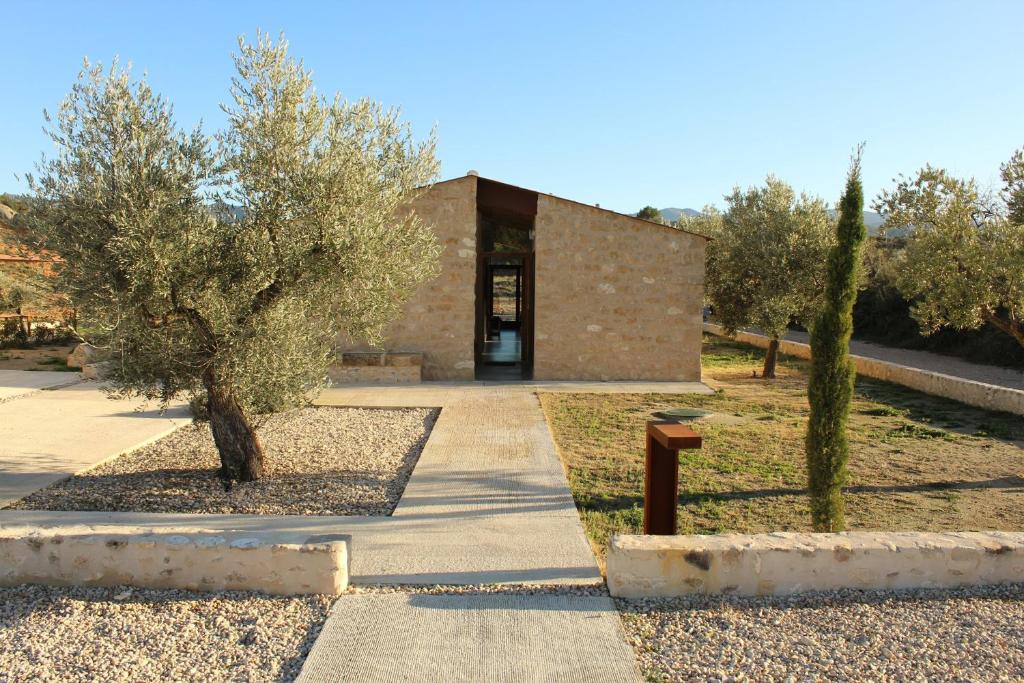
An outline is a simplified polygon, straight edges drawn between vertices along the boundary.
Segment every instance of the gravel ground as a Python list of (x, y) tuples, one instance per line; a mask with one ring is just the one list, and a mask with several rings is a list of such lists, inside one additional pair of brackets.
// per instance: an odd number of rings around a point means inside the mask
[(216, 476), (219, 460), (208, 424), (187, 425), (152, 444), (126, 454), (34, 493), (8, 507), (25, 509), (298, 515), (389, 515), (394, 510), (436, 418), (436, 409), (377, 409), (309, 407), (271, 416), (258, 430), (265, 452), (265, 478), (257, 482), (237, 485), (226, 493)]
[(932, 680), (981, 681), (1020, 680), (1024, 677), (1024, 584), (1006, 586), (937, 590), (861, 592), (853, 591), (825, 592), (785, 598), (694, 597), (669, 600), (617, 600), (625, 629), (645, 676), (656, 681), (821, 680), (917, 681)]
[(293, 681), (320, 630), (333, 598), (328, 596), (278, 597), (242, 592), (198, 593), (118, 588), (82, 588), (23, 586), (0, 589), (0, 683), (33, 682), (180, 681)]

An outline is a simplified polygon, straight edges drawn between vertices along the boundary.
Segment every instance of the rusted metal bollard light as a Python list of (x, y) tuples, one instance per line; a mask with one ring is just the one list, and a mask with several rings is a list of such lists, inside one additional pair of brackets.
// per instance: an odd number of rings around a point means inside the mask
[(676, 533), (679, 463), (678, 451), (682, 449), (700, 449), (702, 444), (701, 436), (685, 425), (674, 421), (649, 421), (647, 425), (646, 446), (644, 512), (644, 535), (672, 535)]

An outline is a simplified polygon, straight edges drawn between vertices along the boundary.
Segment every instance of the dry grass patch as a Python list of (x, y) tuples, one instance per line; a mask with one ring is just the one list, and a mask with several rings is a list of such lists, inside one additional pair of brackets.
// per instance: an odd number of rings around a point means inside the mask
[[(703, 450), (681, 452), (679, 534), (811, 530), (805, 491), (804, 430), (808, 414), (806, 362), (784, 356), (777, 380), (753, 379), (752, 371), (761, 367), (763, 350), (713, 337), (704, 339), (703, 360), (705, 377), (716, 389), (715, 395), (597, 394), (543, 394), (541, 400), (564, 463), (572, 490), (590, 539), (602, 554), (610, 533), (639, 533), (642, 523), (644, 425), (654, 411), (674, 407), (696, 407), (710, 410), (725, 418), (695, 425), (704, 438)], [(850, 422), (851, 453), (849, 486), (845, 490), (849, 528), (868, 530), (1014, 530), (1024, 528), (1024, 426), (1018, 416), (990, 412), (879, 381), (858, 378)]]
[(78, 372), (78, 369), (68, 368), (66, 362), (67, 357), (74, 349), (76, 344), (68, 345), (50, 345), (24, 349), (14, 348), (0, 349), (0, 370), (45, 371), (61, 371)]

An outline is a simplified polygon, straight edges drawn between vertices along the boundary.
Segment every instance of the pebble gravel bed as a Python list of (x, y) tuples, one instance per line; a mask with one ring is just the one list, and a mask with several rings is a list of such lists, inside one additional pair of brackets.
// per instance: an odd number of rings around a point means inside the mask
[(896, 591), (835, 591), (788, 597), (752, 598), (701, 596), (674, 599), (616, 600), (627, 636), (633, 646), (642, 672), (651, 681), (799, 681), (822, 680), (865, 681), (1007, 681), (1024, 679), (1024, 583), (1004, 586)]
[(257, 431), (264, 448), (265, 476), (260, 481), (236, 485), (226, 493), (217, 477), (219, 460), (208, 423), (190, 424), (149, 445), (120, 456), (14, 502), (10, 508), (74, 511), (117, 511), (291, 515), (390, 515), (398, 502), (436, 418), (437, 410), (416, 408), (400, 409), (309, 407), (270, 416)]
[(131, 681), (251, 681), (291, 681), (296, 677), (327, 616), (333, 596), (276, 597), (244, 592), (200, 593), (144, 589), (20, 586), (0, 589), (0, 683), (59, 683)]

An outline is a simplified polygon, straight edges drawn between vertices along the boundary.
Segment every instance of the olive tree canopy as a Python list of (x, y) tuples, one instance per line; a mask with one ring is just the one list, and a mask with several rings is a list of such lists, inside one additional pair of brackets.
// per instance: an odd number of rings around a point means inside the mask
[(1001, 196), (991, 196), (980, 190), (974, 180), (956, 178), (943, 169), (926, 166), (912, 178), (900, 177), (894, 189), (881, 192), (873, 207), (885, 217), (887, 228), (903, 228), (909, 231), (897, 270), (897, 287), (913, 304), (912, 312), (925, 334), (946, 326), (962, 329), (975, 329), (988, 322), (1024, 346), (1024, 174), (1024, 150), (1018, 150), (1001, 169), (1004, 186)]
[(793, 318), (808, 323), (816, 311), (824, 287), (827, 256), (835, 238), (827, 208), (822, 200), (804, 195), (797, 196), (791, 186), (769, 175), (763, 187), (751, 187), (744, 191), (737, 187), (725, 198), (727, 206), (724, 214), (707, 207), (700, 216), (680, 218), (680, 227), (713, 237), (707, 249), (706, 296), (717, 319), (731, 335), (743, 327), (757, 327), (772, 340), (762, 373), (765, 378), (773, 377), (779, 339)]
[(316, 95), (309, 70), (287, 55), (287, 44), (261, 35), (253, 45), (240, 39), (225, 128), (211, 140), (198, 129), (183, 132), (174, 121), (169, 103), (116, 64), (106, 70), (87, 64), (50, 126), (57, 156), (42, 162), (30, 185), (41, 208), (31, 218), (39, 246), (62, 256), (61, 285), (84, 315), (102, 325), (113, 360), (110, 378), (115, 390), (168, 400), (174, 396), (205, 397), (225, 483), (257, 479), (262, 473), (262, 450), (251, 423), (258, 413), (301, 402), (324, 381), (339, 331), (374, 340), (419, 284), (436, 271), (437, 246), (432, 231), (402, 206), (437, 175), (433, 136), (417, 145), (396, 112), (368, 100), (352, 102)]

